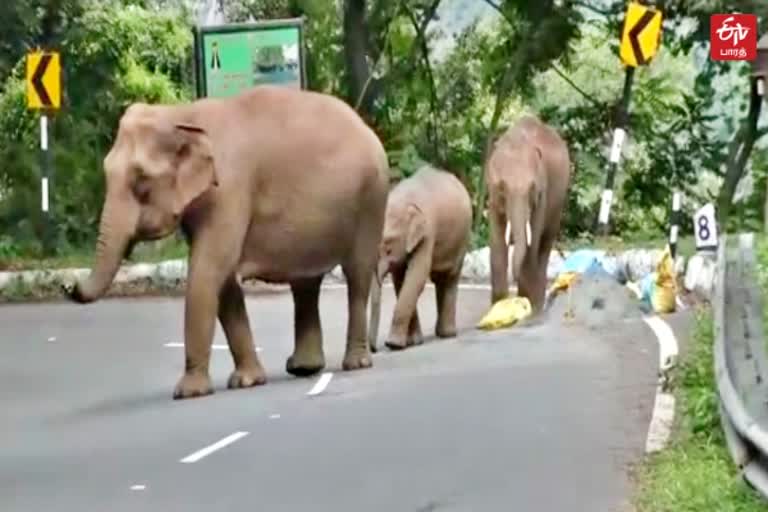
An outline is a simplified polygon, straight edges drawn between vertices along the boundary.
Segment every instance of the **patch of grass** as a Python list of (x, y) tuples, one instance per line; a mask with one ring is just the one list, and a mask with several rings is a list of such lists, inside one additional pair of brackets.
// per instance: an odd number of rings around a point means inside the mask
[[(92, 264), (94, 256), (94, 247), (70, 252), (59, 256), (48, 258), (32, 258), (20, 256), (12, 256), (0, 258), (0, 270), (29, 270), (63, 268), (75, 268), (88, 267)], [(170, 259), (187, 258), (187, 247), (184, 241), (174, 236), (154, 242), (142, 242), (135, 247), (130, 261), (124, 261), (123, 264), (140, 263), (151, 263)]]
[(672, 384), (677, 401), (675, 429), (667, 449), (650, 457), (637, 473), (638, 487), (635, 501), (638, 512), (752, 512), (765, 511), (768, 506), (761, 496), (743, 481), (727, 450), (720, 420), (713, 363), (713, 329), (711, 311), (703, 307), (696, 312), (695, 326), (688, 353), (678, 368), (672, 371)]

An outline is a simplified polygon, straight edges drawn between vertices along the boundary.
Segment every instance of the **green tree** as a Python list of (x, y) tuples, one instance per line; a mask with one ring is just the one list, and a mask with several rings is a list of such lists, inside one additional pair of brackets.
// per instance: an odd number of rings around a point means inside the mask
[[(152, 11), (136, 6), (123, 7), (114, 3), (86, 10), (71, 22), (66, 32), (60, 36), (59, 46), (63, 56), (65, 88), (62, 109), (52, 120), (51, 143), (55, 171), (52, 187), (51, 208), (58, 231), (58, 247), (64, 249), (68, 244), (79, 246), (91, 242), (97, 224), (103, 192), (102, 160), (110, 146), (117, 122), (125, 107), (133, 101), (173, 102), (191, 98), (191, 37), (185, 21), (170, 13)], [(4, 92), (0, 98), (0, 168), (2, 199), (0, 203), (0, 230), (20, 242), (34, 244), (40, 238), (38, 133), (35, 114), (26, 110), (23, 75), (25, 67), (22, 55), (5, 82)]]

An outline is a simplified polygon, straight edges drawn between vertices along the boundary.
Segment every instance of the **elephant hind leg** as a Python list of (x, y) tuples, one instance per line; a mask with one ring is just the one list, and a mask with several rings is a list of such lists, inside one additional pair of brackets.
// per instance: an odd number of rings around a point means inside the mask
[(409, 323), (407, 341), (407, 346), (420, 345), (423, 343), (423, 335), (419, 320), (418, 307), (414, 311)]
[(343, 370), (348, 371), (372, 367), (372, 359), (366, 338), (367, 326), (366, 314), (371, 286), (377, 262), (377, 243), (366, 243), (363, 236), (356, 244), (352, 253), (342, 264), (342, 268), (347, 284), (348, 315), (346, 349), (342, 365)]
[(234, 370), (228, 379), (228, 388), (242, 388), (260, 385), (266, 383), (266, 375), (256, 353), (253, 341), (242, 289), (233, 273), (227, 279), (223, 286), (219, 296), (219, 302), (218, 317), (228, 342), (235, 366)]
[(322, 344), (322, 332), (319, 311), (319, 295), (323, 276), (293, 281), (290, 285), (294, 303), (294, 331), (295, 343), (294, 352), (288, 359), (286, 363), (286, 372), (299, 377), (314, 375), (325, 367), (325, 362)]
[(457, 333), (456, 322), (456, 309), (460, 271), (461, 270), (443, 274), (435, 277), (434, 281), (435, 285), (437, 309), (437, 319), (435, 329), (436, 336), (440, 338), (446, 338), (455, 337)]

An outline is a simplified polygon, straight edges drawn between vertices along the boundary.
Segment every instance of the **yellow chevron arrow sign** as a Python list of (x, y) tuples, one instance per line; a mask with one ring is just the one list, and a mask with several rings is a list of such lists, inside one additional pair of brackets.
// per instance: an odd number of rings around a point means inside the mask
[(635, 2), (630, 2), (625, 15), (624, 24), (620, 47), (620, 59), (628, 66), (635, 67), (648, 64), (655, 55), (660, 43), (662, 28), (662, 12)]
[(41, 109), (52, 110), (59, 110), (61, 103), (61, 75), (60, 54), (56, 52), (33, 51), (27, 54), (26, 65), (26, 78), (27, 102), (28, 108), (37, 110)]

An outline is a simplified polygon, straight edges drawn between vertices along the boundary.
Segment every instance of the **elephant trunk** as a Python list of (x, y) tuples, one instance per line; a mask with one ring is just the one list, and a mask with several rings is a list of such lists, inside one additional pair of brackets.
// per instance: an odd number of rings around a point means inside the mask
[(382, 259), (379, 263), (371, 286), (371, 304), (368, 336), (368, 340), (370, 351), (374, 353), (377, 351), (377, 342), (380, 319), (381, 303), (382, 287), (383, 281), (389, 271), (389, 267), (386, 261)]
[(522, 269), (529, 246), (530, 215), (531, 211), (530, 204), (521, 198), (517, 198), (516, 200), (507, 202), (507, 216), (511, 226), (512, 233), (514, 240), (513, 259), (513, 263), (512, 267), (514, 279), (519, 288)]
[(132, 221), (133, 217), (123, 210), (117, 211), (113, 202), (108, 199), (105, 204), (101, 217), (94, 262), (89, 275), (83, 281), (78, 281), (72, 289), (68, 290), (70, 298), (74, 301), (83, 304), (99, 300), (104, 294), (112, 282), (119, 268), (124, 255), (131, 245), (131, 239), (136, 223)]

